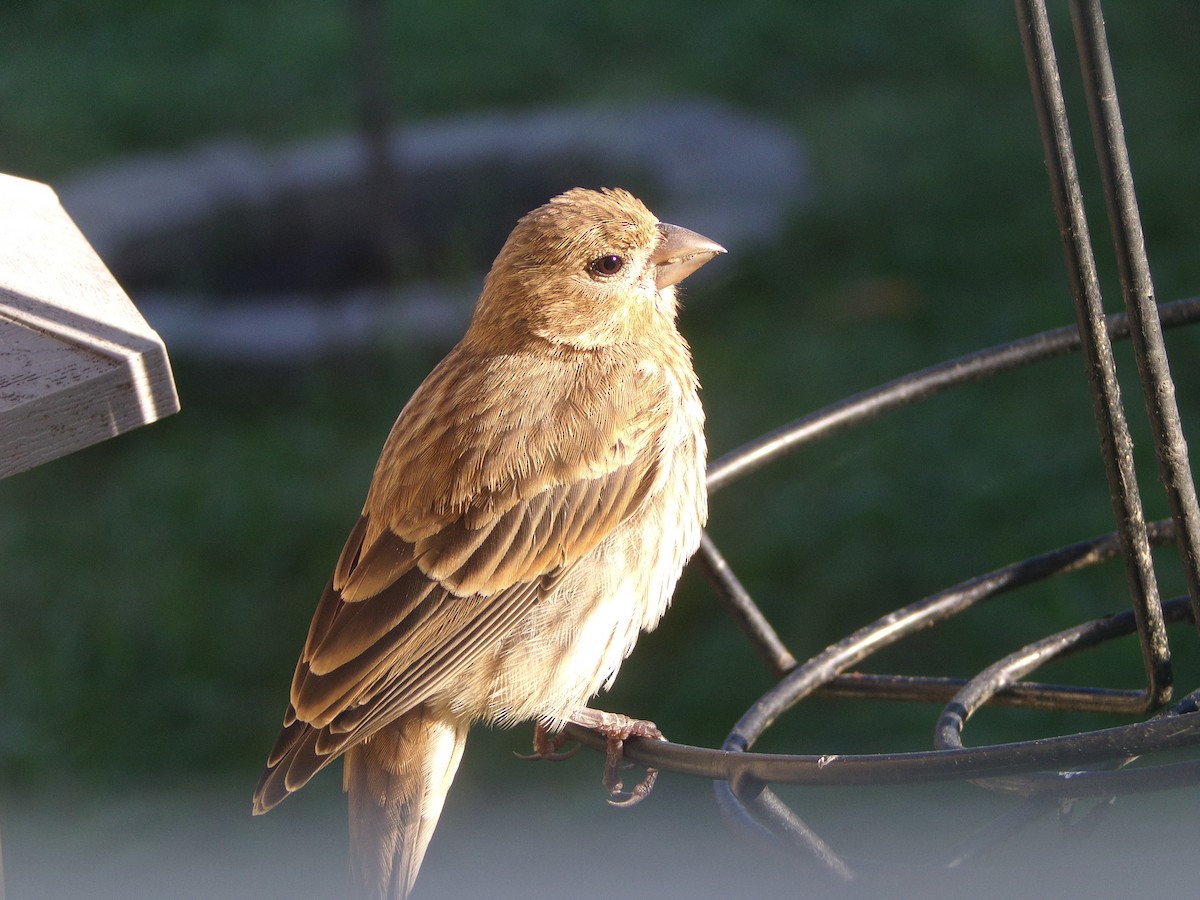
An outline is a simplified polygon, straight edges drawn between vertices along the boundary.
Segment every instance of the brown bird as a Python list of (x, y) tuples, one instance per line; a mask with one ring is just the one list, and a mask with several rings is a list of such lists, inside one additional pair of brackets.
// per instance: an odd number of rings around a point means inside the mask
[(488, 273), (466, 335), (419, 387), (394, 424), (377, 464), (364, 506), (315, 612), (292, 683), (283, 726), (253, 800), (256, 815), (270, 809), (343, 752), (351, 825), (351, 876), (370, 898), (405, 898), (413, 884), (474, 721), (503, 724), (536, 719), (535, 749), (545, 757), (557, 748), (553, 736), (568, 720), (601, 729), (611, 740), (605, 779), (616, 797), (620, 741), (630, 736), (660, 736), (653, 725), (586, 708), (589, 698), (611, 683), (641, 631), (653, 628), (666, 610), (682, 568), (697, 546), (706, 517), (704, 418), (688, 346), (676, 329), (676, 284), (724, 249), (694, 232), (658, 221), (641, 202), (625, 191), (576, 189), (558, 196), (520, 219)]

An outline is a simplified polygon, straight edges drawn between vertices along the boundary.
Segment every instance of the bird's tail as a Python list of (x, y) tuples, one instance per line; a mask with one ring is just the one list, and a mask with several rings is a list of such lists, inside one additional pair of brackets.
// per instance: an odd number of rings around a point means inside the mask
[(349, 798), (351, 878), (363, 897), (373, 900), (404, 900), (410, 893), (465, 747), (467, 723), (420, 705), (345, 754), (344, 786)]

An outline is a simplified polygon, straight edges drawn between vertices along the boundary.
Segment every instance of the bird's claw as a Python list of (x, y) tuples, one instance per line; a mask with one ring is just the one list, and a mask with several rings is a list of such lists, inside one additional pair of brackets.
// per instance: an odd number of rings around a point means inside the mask
[(620, 774), (623, 767), (623, 743), (631, 737), (648, 739), (665, 740), (664, 736), (654, 723), (644, 720), (632, 719), (623, 715), (584, 708), (571, 716), (574, 723), (596, 730), (605, 735), (607, 742), (607, 748), (603, 779), (603, 784), (608, 794), (608, 802), (613, 806), (626, 807), (635, 805), (650, 793), (658, 776), (658, 769), (648, 768), (641, 782), (629, 791), (625, 791)]
[(609, 781), (607, 764), (604, 784), (609, 794), (607, 802), (613, 806), (625, 808), (635, 805), (650, 794), (658, 775), (658, 769), (648, 767), (642, 781), (631, 790), (627, 792), (623, 790), (623, 782), (618, 778)]
[(577, 743), (565, 752), (561, 749), (567, 742), (566, 734), (559, 732), (551, 735), (547, 727), (540, 722), (535, 725), (533, 744), (533, 752), (529, 754), (513, 753), (518, 758), (524, 760), (541, 760), (557, 762), (573, 758), (583, 746)]

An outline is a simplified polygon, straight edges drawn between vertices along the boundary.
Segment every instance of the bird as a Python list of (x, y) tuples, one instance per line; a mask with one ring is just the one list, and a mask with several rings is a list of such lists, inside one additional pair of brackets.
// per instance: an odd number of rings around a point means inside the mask
[(317, 605), (291, 684), (284, 722), (252, 801), (255, 815), (268, 811), (341, 756), (350, 817), (350, 879), (363, 898), (401, 900), (411, 891), (474, 722), (500, 726), (534, 720), (534, 755), (556, 758), (566, 722), (596, 728), (609, 738), (604, 780), (616, 802), (637, 801), (649, 784), (623, 794), (617, 774), (622, 742), (629, 737), (662, 737), (652, 723), (590, 708), (589, 699), (612, 683), (640, 633), (654, 628), (666, 611), (683, 568), (696, 549), (707, 519), (705, 418), (689, 346), (677, 328), (677, 283), (726, 249), (698, 233), (660, 221), (632, 194), (620, 188), (573, 188), (520, 218), (490, 267), (465, 334), (405, 403), (383, 446), (362, 508)]

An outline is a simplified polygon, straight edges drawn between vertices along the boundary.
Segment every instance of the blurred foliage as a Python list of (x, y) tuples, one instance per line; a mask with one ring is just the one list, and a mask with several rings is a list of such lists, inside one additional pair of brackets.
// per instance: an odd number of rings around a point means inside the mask
[[(1002, 3), (617, 2), (583, 9), (535, 0), (483, 5), (459, 1), (389, 9), (390, 80), (397, 120), (551, 103), (633, 104), (662, 96), (708, 95), (779, 121), (807, 142), (815, 194), (772, 246), (725, 257), (688, 289), (684, 323), (703, 383), (713, 457), (793, 418), (912, 369), (1071, 320), (1071, 312), (1013, 13)], [(233, 368), (175, 359), (184, 412), (172, 419), (0, 483), (0, 778), (15, 780), (237, 769), (252, 780), (278, 728), (292, 666), (316, 599), (358, 510), (379, 447), (399, 407), (446, 347), (412, 346), (364, 357), (332, 358), (297, 369)], [(1073, 357), (971, 386), (813, 447), (713, 497), (711, 532), (798, 657), (805, 657), (891, 609), (993, 567), (1110, 529), (1110, 514), (1080, 362)], [(343, 5), (307, 0), (191, 4), (168, 0), (90, 4), (30, 0), (0, 13), (0, 169), (47, 180), (131, 154), (174, 151), (215, 135), (242, 134), (270, 144), (354, 126), (352, 36)], [(1115, 64), (1159, 297), (1189, 296), (1200, 286), (1200, 178), (1196, 178), (1200, 5), (1106, 3)], [(771, 681), (694, 572), (660, 630), (644, 639), (604, 706), (652, 718), (679, 741), (714, 744)], [(1125, 589), (1117, 565), (1008, 596), (877, 661), (892, 670), (967, 675), (1029, 640), (1121, 606)], [(828, 752), (926, 746), (934, 709), (821, 702), (802, 705), (771, 733), (770, 748)], [(1131, 687), (1141, 676), (1134, 646), (1128, 643), (1056, 670), (1056, 676)], [(984, 735), (1021, 736), (1095, 724), (1091, 719), (988, 712)], [(1186, 424), (1200, 413), (1196, 334), (1170, 335)], [(1057, 21), (1065, 85), (1078, 127), (1086, 120), (1066, 21)], [(1101, 211), (1086, 129), (1075, 134), (1093, 214)], [(1165, 514), (1151, 459), (1140, 459), (1151, 514)], [(1166, 594), (1180, 589), (1172, 555), (1162, 554)], [(1111, 308), (1119, 294), (1107, 255), (1100, 261)], [(1135, 440), (1149, 439), (1129, 381)], [(1195, 653), (1181, 659), (1180, 684), (1195, 685)], [(1092, 231), (1103, 248), (1108, 227), (1097, 217)]]

